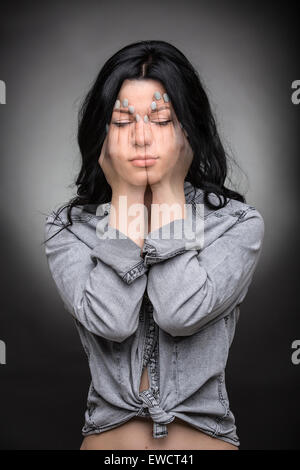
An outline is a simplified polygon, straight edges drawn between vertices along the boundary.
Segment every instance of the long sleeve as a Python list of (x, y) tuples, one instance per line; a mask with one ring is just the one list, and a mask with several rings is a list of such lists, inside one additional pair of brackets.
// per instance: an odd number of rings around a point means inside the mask
[(91, 332), (112, 341), (121, 342), (134, 333), (138, 327), (140, 307), (147, 282), (147, 269), (144, 265), (139, 246), (129, 238), (120, 232), (122, 237), (118, 239), (109, 238), (97, 239), (95, 247), (91, 248), (72, 232), (72, 226), (62, 229), (62, 224), (57, 220), (52, 224), (55, 216), (51, 215), (46, 217), (45, 232), (46, 240), (45, 249), (49, 268), (65, 307), (85, 328)]
[[(260, 213), (250, 205), (236, 219), (234, 223), (219, 236), (212, 238), (211, 242), (202, 249), (189, 249), (184, 234), (181, 239), (173, 239), (172, 234), (178, 224), (182, 224), (183, 219), (178, 219), (166, 225), (172, 226), (169, 239), (162, 239), (160, 229), (150, 233), (146, 239), (142, 252), (145, 263), (149, 268), (147, 289), (149, 297), (154, 307), (154, 319), (161, 328), (172, 336), (186, 336), (194, 334), (209, 324), (228, 314), (233, 308), (242, 302), (247, 292), (260, 256), (264, 234), (264, 222)], [(209, 231), (206, 237), (211, 238)], [(204, 238), (206, 235), (204, 226)], [(214, 221), (218, 222), (217, 216)]]

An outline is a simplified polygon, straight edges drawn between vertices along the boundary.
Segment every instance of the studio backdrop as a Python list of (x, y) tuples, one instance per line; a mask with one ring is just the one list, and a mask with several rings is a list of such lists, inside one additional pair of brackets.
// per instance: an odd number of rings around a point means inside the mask
[(230, 179), (235, 188), (246, 196), (247, 203), (256, 207), (263, 216), (265, 224), (264, 247), (254, 279), (242, 307), (239, 321), (227, 364), (226, 381), (232, 410), (235, 415), (242, 449), (299, 449), (300, 335), (298, 282), (299, 278), (298, 248), (299, 242), (299, 152), (300, 78), (296, 12), (292, 4), (263, 2), (256, 6), (252, 2), (188, 1), (181, 2), (99, 1), (40, 2), (24, 1), (16, 8), (12, 2), (1, 2), (0, 71), (0, 129), (2, 234), (1, 238), (0, 395), (0, 449), (78, 449), (82, 440), (81, 432), (90, 377), (86, 357), (73, 322), (58, 294), (48, 268), (43, 244), (45, 216), (76, 194), (75, 180), (80, 167), (80, 154), (76, 139), (79, 106), (104, 62), (120, 48), (135, 41), (157, 39), (168, 41), (182, 51), (200, 74), (209, 97), (223, 144), (231, 158)]

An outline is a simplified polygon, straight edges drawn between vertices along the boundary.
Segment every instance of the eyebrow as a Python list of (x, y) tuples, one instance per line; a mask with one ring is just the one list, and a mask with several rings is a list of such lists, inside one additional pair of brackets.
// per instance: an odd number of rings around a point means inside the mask
[[(166, 105), (162, 105), (157, 108), (158, 109), (151, 110), (151, 113), (154, 113), (164, 109), (169, 109), (170, 111), (170, 107)], [(114, 109), (113, 112), (117, 112), (116, 111), (121, 113), (133, 115), (127, 110), (118, 109)]]

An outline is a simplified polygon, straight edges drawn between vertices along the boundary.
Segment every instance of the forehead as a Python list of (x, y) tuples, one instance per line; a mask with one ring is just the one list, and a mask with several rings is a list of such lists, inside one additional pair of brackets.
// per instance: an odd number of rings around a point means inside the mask
[(135, 80), (126, 79), (123, 83), (119, 92), (117, 99), (121, 100), (127, 98), (130, 104), (143, 107), (148, 107), (154, 99), (154, 93), (158, 90), (161, 94), (166, 93), (166, 91), (162, 83), (156, 80), (148, 79)]

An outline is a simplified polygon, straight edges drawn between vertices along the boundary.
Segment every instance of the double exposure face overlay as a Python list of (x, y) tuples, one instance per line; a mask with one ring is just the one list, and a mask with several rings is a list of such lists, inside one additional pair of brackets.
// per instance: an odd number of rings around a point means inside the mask
[[(114, 168), (121, 178), (131, 184), (138, 185), (154, 184), (166, 178), (173, 178), (173, 183), (182, 183), (192, 161), (192, 151), (187, 139), (187, 134), (180, 124), (164, 87), (159, 81), (149, 79), (135, 80), (124, 80), (116, 101), (109, 125), (107, 123), (107, 145)], [(182, 172), (178, 180), (178, 172)]]

